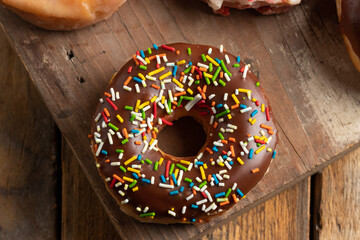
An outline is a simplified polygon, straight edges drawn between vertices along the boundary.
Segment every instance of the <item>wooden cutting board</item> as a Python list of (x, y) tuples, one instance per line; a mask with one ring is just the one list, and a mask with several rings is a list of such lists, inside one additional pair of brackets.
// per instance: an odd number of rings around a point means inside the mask
[[(232, 11), (229, 17), (215, 16), (203, 2), (191, 0), (130, 0), (109, 19), (94, 26), (82, 30), (70, 32), (51, 32), (39, 29), (25, 22), (4, 8), (0, 6), (0, 23), (28, 71), (36, 87), (75, 154), (91, 185), (101, 201), (119, 233), (125, 239), (174, 239), (197, 238), (213, 227), (217, 227), (320, 169), (346, 153), (360, 146), (360, 75), (353, 66), (348, 56), (338, 28), (335, 4), (326, 0), (307, 1), (285, 14), (274, 16), (262, 16), (253, 11)], [(187, 225), (171, 225), (143, 224), (136, 221), (121, 212), (115, 202), (106, 191), (103, 183), (97, 172), (90, 149), (90, 142), (87, 137), (95, 107), (111, 77), (130, 57), (136, 50), (149, 48), (153, 44), (169, 43), (182, 41), (218, 46), (223, 43), (228, 52), (241, 55), (244, 61), (253, 65), (252, 70), (258, 74), (271, 102), (279, 129), (279, 141), (277, 158), (270, 166), (270, 171), (258, 185), (236, 207), (209, 223), (197, 226)]]

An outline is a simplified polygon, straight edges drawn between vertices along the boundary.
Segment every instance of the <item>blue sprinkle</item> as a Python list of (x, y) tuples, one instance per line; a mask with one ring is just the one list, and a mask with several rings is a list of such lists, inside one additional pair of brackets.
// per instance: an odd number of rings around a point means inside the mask
[(136, 173), (132, 173), (132, 176), (136, 179), (138, 179), (139, 178), (137, 174)]
[(194, 184), (192, 181), (189, 185), (190, 189), (191, 188), (195, 185)]
[(158, 46), (155, 44), (153, 44), (154, 49), (158, 50)]
[(274, 159), (276, 155), (276, 151), (273, 151), (272, 158), (273, 159)]
[(193, 204), (192, 203), (191, 208), (197, 209), (198, 207), (198, 205)]
[(166, 183), (166, 180), (164, 176), (165, 175), (161, 175), (161, 179), (162, 183)]
[(252, 159), (254, 151), (252, 148), (251, 148), (249, 152), (248, 157), (250, 159)]
[(240, 57), (240, 56), (237, 56), (236, 60), (239, 64), (241, 60)]
[(179, 192), (183, 192), (184, 191), (184, 187), (182, 185), (179, 191)]
[(138, 155), (137, 157), (137, 161), (138, 159), (140, 162), (142, 155)]
[(215, 184), (218, 185), (219, 183), (219, 182), (215, 174), (211, 175), (213, 176)]
[(222, 157), (225, 161), (228, 157), (227, 155), (223, 155)]
[(172, 75), (175, 76), (176, 76), (178, 66), (177, 68), (176, 64), (173, 68)]
[(131, 130), (131, 132), (135, 134), (139, 133), (139, 130), (135, 129)]
[(219, 108), (223, 107), (223, 104), (219, 104), (215, 107)]
[(170, 195), (175, 195), (179, 193), (179, 192), (180, 191), (177, 190), (169, 192)]
[(152, 182), (148, 179), (142, 178), (142, 182), (149, 184)]
[(201, 167), (204, 163), (202, 161), (198, 161), (194, 164), (197, 165), (201, 165)]
[(258, 110), (254, 110), (251, 114), (251, 117), (254, 117), (258, 112)]
[(106, 152), (108, 151), (103, 150), (101, 150), (101, 153), (105, 155), (109, 154)]
[(242, 197), (245, 195), (238, 189), (236, 189), (237, 193)]
[(174, 182), (174, 185), (177, 185), (177, 181), (174, 173), (172, 173), (172, 177)]
[(191, 218), (191, 222), (195, 222), (196, 221), (194, 217), (192, 220)]
[(217, 58), (215, 58), (215, 60), (218, 64), (222, 63), (220, 62), (222, 61)]
[(218, 150), (216, 146), (213, 146), (212, 150), (215, 152), (218, 152)]
[(244, 109), (248, 107), (247, 106), (242, 104), (240, 104), (240, 108)]
[(189, 62), (188, 65), (191, 66), (192, 66), (192, 62)]
[(229, 164), (232, 165), (233, 165), (233, 161), (229, 161)]
[(133, 79), (135, 82), (142, 83), (142, 80), (136, 77), (133, 77)]
[(140, 54), (142, 58), (145, 58), (145, 55), (143, 50), (140, 50)]
[(226, 195), (226, 193), (224, 192), (219, 193), (215, 194), (215, 198), (218, 198)]

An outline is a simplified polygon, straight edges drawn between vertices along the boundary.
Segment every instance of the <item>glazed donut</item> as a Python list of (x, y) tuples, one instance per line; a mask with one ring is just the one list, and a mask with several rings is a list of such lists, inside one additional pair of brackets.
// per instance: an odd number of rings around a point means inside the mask
[(94, 24), (111, 16), (126, 0), (50, 0), (0, 0), (0, 3), (4, 5), (14, 12), (22, 18), (40, 27), (50, 30), (73, 30)]
[(259, 12), (265, 15), (282, 13), (287, 11), (293, 6), (299, 4), (302, 0), (274, 0), (270, 1), (266, 0), (225, 0), (203, 0), (212, 8), (215, 13), (223, 15), (229, 15), (229, 8), (245, 9), (249, 8), (253, 8)]
[(349, 55), (358, 71), (360, 72), (360, 1), (356, 0), (336, 0), (337, 12), (341, 30), (343, 38), (347, 48)]
[(269, 103), (256, 77), (240, 59), (226, 52), (221, 45), (220, 49), (203, 45), (177, 43), (175, 44), (156, 46), (146, 51), (139, 51), (115, 74), (96, 108), (90, 137), (97, 167), (106, 184), (107, 189), (117, 201), (124, 212), (143, 222), (167, 223), (196, 223), (209, 221), (211, 217), (229, 209), (244, 196), (263, 177), (276, 153), (277, 132)]

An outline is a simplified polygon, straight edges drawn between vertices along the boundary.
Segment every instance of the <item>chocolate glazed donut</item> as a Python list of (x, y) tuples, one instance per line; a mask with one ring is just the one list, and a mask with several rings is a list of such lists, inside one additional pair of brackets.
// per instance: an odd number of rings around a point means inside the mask
[(356, 68), (360, 73), (360, 1), (356, 0), (336, 0), (337, 10), (340, 26), (345, 43), (349, 54)]
[(92, 148), (100, 174), (105, 181), (108, 190), (116, 200), (124, 212), (143, 222), (166, 223), (197, 223), (207, 221), (212, 217), (229, 209), (257, 184), (264, 175), (276, 153), (277, 132), (269, 103), (256, 77), (240, 59), (226, 52), (221, 45), (220, 49), (202, 45), (175, 43), (138, 52), (114, 76), (97, 106), (92, 125)]

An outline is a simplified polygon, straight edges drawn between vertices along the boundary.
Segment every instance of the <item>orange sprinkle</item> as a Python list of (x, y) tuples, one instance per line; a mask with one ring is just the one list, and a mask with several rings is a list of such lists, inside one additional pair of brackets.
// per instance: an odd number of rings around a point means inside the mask
[(192, 66), (191, 71), (189, 72), (194, 73), (195, 69), (195, 66)]
[(133, 59), (136, 65), (139, 65), (139, 63), (137, 59), (135, 53), (133, 56)]
[(92, 139), (90, 138), (94, 137), (90, 134), (88, 136), (88, 138)]
[(106, 159), (105, 162), (108, 163), (111, 161), (108, 159)]
[(200, 67), (199, 70), (203, 72), (207, 72), (207, 69), (203, 67)]
[(268, 130), (272, 130), (272, 127), (262, 124), (260, 124), (260, 127)]
[(119, 175), (113, 174), (113, 178), (117, 179), (119, 182), (124, 183), (126, 182), (118, 176)]
[(141, 145), (141, 141), (135, 141), (134, 143), (137, 145)]
[(218, 124), (216, 121), (215, 121), (213, 125), (213, 128), (217, 128)]
[(224, 76), (224, 74), (221, 70), (220, 75), (221, 80)]
[(229, 141), (234, 142), (236, 142), (236, 139), (232, 137), (229, 137)]
[[(151, 56), (147, 58), (150, 60), (152, 60), (156, 58), (156, 55)], [(160, 57), (166, 56), (166, 54), (158, 54), (159, 58)]]
[(157, 136), (155, 131), (152, 131), (152, 138), (155, 139), (156, 139)]
[(96, 143), (94, 146), (95, 153), (97, 151), (98, 147), (98, 145)]
[(209, 173), (208, 176), (207, 181), (210, 182), (211, 181), (211, 177), (212, 177)]
[(228, 142), (228, 141), (224, 139), (220, 141), (222, 142), (221, 143), (227, 144)]
[(127, 86), (130, 81), (132, 78), (133, 77), (129, 76), (124, 83), (125, 86)]
[(182, 221), (186, 221), (186, 218), (182, 218)]
[(181, 95), (186, 95), (186, 91), (181, 91), (183, 92), (178, 92), (174, 94), (174, 97), (183, 96)]
[(155, 84), (152, 84), (151, 87), (153, 87), (155, 89), (159, 90), (160, 88), (161, 87)]
[(213, 154), (213, 151), (208, 147), (206, 147), (206, 151), (207, 151), (211, 154)]
[[(151, 129), (148, 127), (146, 131), (146, 133), (150, 133)], [(146, 136), (147, 135), (143, 136), (146, 137)]]
[(122, 131), (124, 136), (127, 140), (128, 136), (129, 138), (128, 133), (126, 127), (125, 129), (124, 127)]
[(226, 202), (222, 202), (221, 201), (220, 206), (222, 206), (226, 205), (230, 203), (229, 201), (224, 201)]
[(204, 85), (202, 90), (205, 94), (206, 93), (207, 87), (207, 85)]
[(230, 145), (231, 156), (234, 157), (235, 157), (234, 146), (232, 145)]
[(179, 104), (175, 101), (172, 101), (174, 102), (170, 102), (176, 106), (172, 106), (175, 107)]
[(248, 134), (245, 136), (249, 137), (252, 135)]
[(232, 194), (233, 199), (235, 203), (238, 202), (237, 198), (235, 194)]
[(182, 76), (179, 78), (179, 82), (182, 82), (184, 78), (184, 76)]
[(206, 97), (206, 96), (204, 92), (201, 92), (202, 99), (204, 99), (205, 101)]
[(236, 105), (232, 105), (231, 108), (231, 109), (235, 109), (239, 107), (239, 105), (237, 103)]
[(181, 76), (184, 76), (186, 74), (183, 72), (181, 72)]
[(267, 132), (271, 135), (275, 134), (274, 133), (274, 132), (270, 130)]
[(110, 114), (108, 110), (106, 109), (108, 108), (104, 108), (104, 112), (108, 118), (109, 116), (110, 118)]
[(197, 89), (201, 94), (203, 92), (201, 88), (200, 87), (199, 85), (197, 88)]
[(256, 168), (251, 170), (252, 173), (256, 173), (259, 172), (259, 168)]
[(204, 221), (201, 219), (199, 219), (198, 222), (201, 223)]
[(177, 49), (176, 54), (179, 55), (180, 53), (179, 49), (178, 51)]
[(196, 79), (199, 80), (200, 78), (200, 76), (198, 75), (196, 75)]
[(192, 188), (192, 191), (195, 196), (196, 194), (196, 193), (195, 189)]
[(174, 185), (173, 179), (171, 177), (170, 180), (170, 185)]
[(216, 106), (214, 105), (216, 104), (214, 100), (211, 104), (211, 106)]
[(213, 162), (214, 161), (212, 157), (210, 160), (210, 162)]
[(111, 96), (111, 94), (106, 92), (104, 92), (104, 95), (110, 98)]

